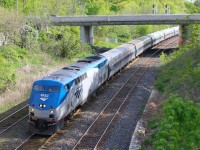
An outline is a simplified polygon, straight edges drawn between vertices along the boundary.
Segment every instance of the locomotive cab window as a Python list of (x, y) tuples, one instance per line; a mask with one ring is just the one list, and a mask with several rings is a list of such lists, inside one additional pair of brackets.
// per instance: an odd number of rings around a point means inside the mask
[(60, 87), (56, 86), (48, 86), (47, 91), (49, 92), (53, 92), (57, 93), (60, 92)]
[(34, 85), (33, 89), (34, 91), (38, 91), (42, 92), (45, 91), (45, 86), (43, 85)]
[(79, 76), (76, 80), (75, 78), (75, 84), (79, 84), (81, 81)]
[(67, 91), (71, 90), (70, 89), (70, 87), (68, 83), (67, 85), (65, 85), (66, 92)]

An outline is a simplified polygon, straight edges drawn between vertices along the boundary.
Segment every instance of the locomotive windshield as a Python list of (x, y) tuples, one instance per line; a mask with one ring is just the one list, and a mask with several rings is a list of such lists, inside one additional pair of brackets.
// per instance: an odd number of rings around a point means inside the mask
[(60, 87), (58, 86), (48, 86), (47, 85), (47, 90), (45, 89), (46, 87), (45, 85), (37, 85), (37, 84), (33, 86), (33, 90), (35, 91), (42, 92), (48, 91), (47, 92), (57, 93), (60, 92)]
[(36, 91), (44, 92), (45, 90), (45, 86), (43, 85), (34, 85), (33, 90)]
[(56, 92), (56, 93), (60, 92), (60, 87), (56, 86), (48, 86), (47, 89), (48, 92)]

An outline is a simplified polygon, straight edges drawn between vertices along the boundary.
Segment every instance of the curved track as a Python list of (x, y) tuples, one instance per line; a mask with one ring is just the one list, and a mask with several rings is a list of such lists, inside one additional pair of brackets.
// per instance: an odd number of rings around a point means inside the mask
[[(140, 79), (144, 74), (150, 65), (153, 63), (154, 59), (147, 61), (142, 65), (137, 70), (124, 84), (116, 94), (102, 111), (95, 120), (92, 124), (84, 134), (75, 146), (74, 149), (93, 149), (97, 148), (98, 144), (99, 143), (109, 127), (113, 122), (115, 117), (120, 114), (120, 111), (123, 105), (126, 103), (129, 96), (132, 91), (133, 93), (133, 91)], [(158, 53), (160, 51), (158, 50), (154, 55)]]
[[(88, 129), (83, 135), (74, 147), (73, 149), (98, 149), (99, 142), (100, 143), (101, 143), (105, 134), (109, 128), (114, 122), (115, 119), (120, 115), (120, 111), (121, 111), (124, 104), (125, 106), (128, 102), (129, 95), (132, 93), (140, 80), (154, 61), (156, 57), (160, 54), (161, 50), (157, 50), (149, 59), (142, 64), (124, 84), (116, 94), (101, 112)], [(174, 44), (174, 40), (173, 42), (167, 44), (167, 45)]]
[[(161, 50), (157, 50), (155, 53), (142, 64), (124, 84), (115, 95), (101, 112), (95, 120), (83, 135), (74, 147), (73, 149), (98, 149), (98, 145), (103, 143), (103, 138), (105, 134), (109, 129), (109, 127), (113, 124), (115, 120), (119, 115), (123, 108), (123, 106), (129, 101), (127, 101), (129, 96), (134, 90), (134, 89), (142, 77), (154, 61), (155, 58), (159, 55)], [(40, 149), (48, 149), (48, 143), (47, 145), (43, 144), (47, 139), (52, 142), (52, 143), (56, 141), (54, 140), (50, 140), (48, 139), (54, 139), (54, 135), (49, 138), (47, 137), (39, 137), (34, 135), (36, 134), (33, 134), (27, 138), (24, 142), (19, 145), (16, 149), (28, 149), (33, 148), (37, 145), (43, 145)], [(174, 44), (174, 40), (173, 42), (166, 44), (166, 48), (167, 48), (172, 44)], [(41, 142), (41, 139), (43, 139), (43, 142)], [(60, 135), (58, 134), (56, 133), (56, 135)]]

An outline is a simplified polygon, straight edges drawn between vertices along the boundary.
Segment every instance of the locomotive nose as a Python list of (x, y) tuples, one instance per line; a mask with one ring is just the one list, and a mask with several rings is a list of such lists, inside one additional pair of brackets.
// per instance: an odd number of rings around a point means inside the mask
[(35, 120), (39, 119), (43, 119), (47, 121), (52, 121), (52, 119), (56, 119), (56, 113), (57, 115), (56, 110), (57, 109), (53, 109), (41, 110), (37, 109), (30, 106), (29, 107), (29, 114), (31, 118), (31, 119)]
[(29, 104), (31, 104), (29, 105), (37, 109), (42, 110), (55, 109), (56, 107), (57, 101), (59, 98), (59, 93), (39, 93), (35, 94), (32, 98), (32, 102), (31, 100)]

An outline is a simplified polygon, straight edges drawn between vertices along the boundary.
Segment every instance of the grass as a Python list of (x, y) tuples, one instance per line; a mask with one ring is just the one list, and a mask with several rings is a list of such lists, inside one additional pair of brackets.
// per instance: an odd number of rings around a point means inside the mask
[(156, 88), (162, 92), (165, 96), (165, 100), (162, 105), (163, 114), (161, 113), (151, 117), (151, 121), (148, 122), (148, 128), (150, 129), (151, 135), (146, 138), (143, 144), (142, 150), (143, 149), (151, 147), (153, 149), (167, 149), (171, 150), (176, 149), (198, 149), (200, 144), (200, 104), (199, 106), (200, 100), (200, 58), (200, 46), (198, 43), (197, 45), (183, 47), (179, 50), (174, 52), (168, 56), (164, 54), (161, 55), (161, 59), (162, 65), (158, 71), (158, 75), (155, 84)]
[(162, 65), (160, 69), (158, 71), (158, 77), (155, 83), (157, 89), (163, 92), (167, 95), (172, 94), (176, 94), (184, 98), (189, 98), (195, 100), (200, 100), (200, 94), (199, 90), (200, 84), (200, 52), (198, 47), (194, 47), (196, 48), (183, 48), (178, 51), (176, 51), (172, 54), (170, 56), (166, 57), (161, 56), (163, 60), (160, 61), (162, 61)]
[(28, 63), (24, 65), (17, 69), (16, 73), (16, 77), (15, 84), (13, 84), (8, 87), (5, 92), (0, 95), (0, 104), (1, 102), (0, 109), (0, 114), (29, 98), (31, 86), (32, 86), (32, 82), (43, 77), (48, 75), (53, 72), (67, 65), (68, 64), (73, 62), (81, 58), (85, 57), (89, 55), (93, 55), (91, 51), (87, 51), (80, 53), (75, 57), (71, 59), (59, 59), (48, 54), (44, 52), (40, 52), (35, 53), (31, 53), (33, 54), (27, 59), (29, 59)]
[(113, 148), (113, 150), (119, 150), (118, 144), (117, 146), (116, 144)]
[(122, 44), (123, 43), (113, 43), (105, 42), (99, 41), (101, 42), (97, 42), (95, 45), (95, 46), (100, 47), (107, 48), (111, 48), (111, 49), (116, 47)]
[(11, 106), (13, 106), (13, 104), (12, 103), (14, 102), (10, 102), (9, 100), (9, 102), (5, 102), (0, 105), (0, 114), (5, 111), (11, 108)]
[(158, 125), (157, 121), (157, 126), (152, 126), (157, 128), (153, 128), (154, 131), (144, 142), (145, 145), (150, 145), (155, 149), (198, 149), (200, 142), (200, 135), (199, 137), (200, 129), (200, 105), (197, 105), (192, 101), (175, 96), (172, 96), (166, 100), (163, 106), (164, 114), (164, 115), (160, 120)]

